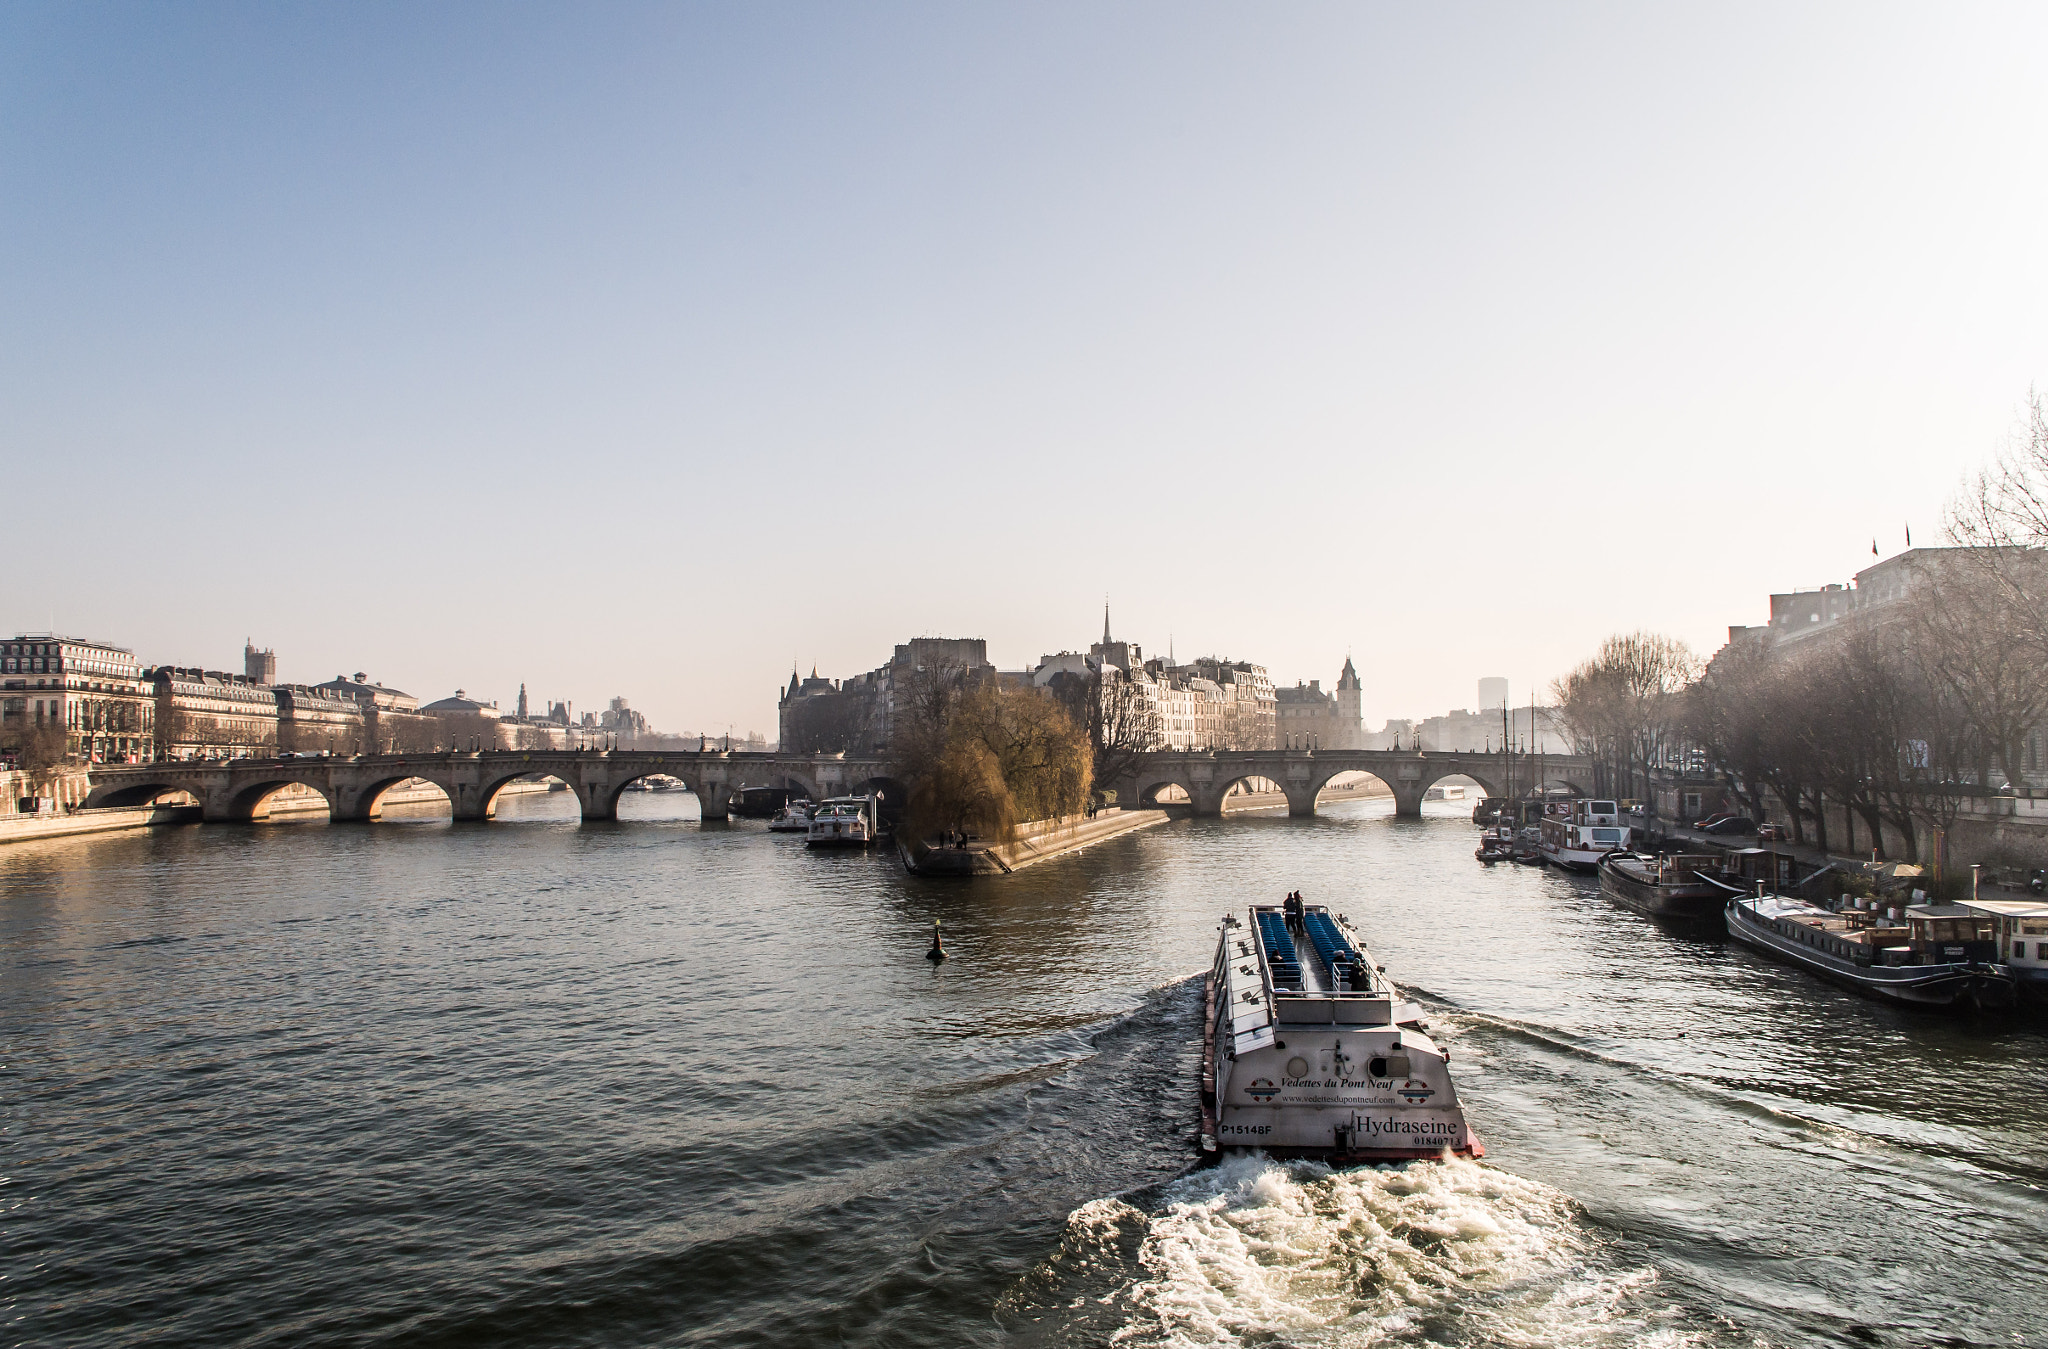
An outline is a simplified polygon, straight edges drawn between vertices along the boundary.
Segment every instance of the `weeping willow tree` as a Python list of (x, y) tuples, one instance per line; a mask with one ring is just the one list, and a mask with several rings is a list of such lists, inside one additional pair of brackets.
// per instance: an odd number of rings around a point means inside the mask
[(1019, 823), (1078, 814), (1085, 808), (1093, 782), (1091, 742), (1087, 733), (1053, 697), (1036, 688), (1006, 688), (987, 678), (969, 679), (963, 670), (940, 668), (912, 672), (893, 739), (894, 772), (910, 786), (905, 821), (912, 837), (924, 838), (953, 829), (1005, 843), (1014, 841)]

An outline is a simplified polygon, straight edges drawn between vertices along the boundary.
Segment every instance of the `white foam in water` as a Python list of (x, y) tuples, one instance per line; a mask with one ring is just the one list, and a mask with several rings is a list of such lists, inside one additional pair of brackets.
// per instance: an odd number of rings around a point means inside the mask
[[(1598, 1268), (1595, 1246), (1558, 1190), (1457, 1158), (1392, 1170), (1331, 1171), (1310, 1163), (1285, 1164), (1254, 1156), (1231, 1160), (1177, 1183), (1164, 1210), (1148, 1218), (1139, 1258), (1147, 1276), (1126, 1291), (1136, 1315), (1113, 1339), (1129, 1349), (1280, 1341), (1290, 1345), (1362, 1346), (1426, 1342), (1529, 1346), (1676, 1346), (1698, 1342), (1651, 1309), (1655, 1271)], [(1136, 1216), (1126, 1205), (1077, 1210), (1074, 1221), (1111, 1230)]]

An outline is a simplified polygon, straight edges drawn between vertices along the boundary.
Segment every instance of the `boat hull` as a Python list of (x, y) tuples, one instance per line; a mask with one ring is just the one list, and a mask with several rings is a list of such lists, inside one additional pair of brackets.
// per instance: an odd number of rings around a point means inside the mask
[(1979, 966), (1960, 964), (1902, 966), (1864, 965), (1809, 947), (1780, 931), (1776, 926), (1751, 915), (1740, 900), (1725, 905), (1726, 928), (1733, 939), (1756, 950), (1802, 968), (1834, 984), (1882, 1000), (1919, 1007), (1997, 1010), (2013, 1006), (2015, 991), (2011, 978)]
[(1602, 893), (1623, 906), (1652, 917), (1698, 922), (1721, 920), (1727, 901), (1727, 891), (1703, 882), (1657, 884), (1633, 876), (1610, 860), (1598, 866)]

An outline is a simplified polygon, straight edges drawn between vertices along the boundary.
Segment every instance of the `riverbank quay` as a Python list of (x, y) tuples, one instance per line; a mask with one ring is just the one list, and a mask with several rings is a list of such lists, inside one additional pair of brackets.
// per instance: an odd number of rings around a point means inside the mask
[(1006, 846), (975, 840), (963, 848), (946, 847), (932, 848), (898, 842), (898, 854), (908, 872), (927, 877), (961, 877), (1008, 874), (1114, 837), (1157, 825), (1172, 817), (1169, 811), (1159, 809), (1103, 811), (1092, 817), (1074, 816), (1019, 825), (1016, 841)]
[(71, 812), (19, 813), (0, 816), (0, 844), (136, 829), (159, 825), (178, 825), (199, 823), (201, 811), (197, 806), (153, 806), (83, 809)]
[[(1912, 896), (1931, 897), (1937, 889), (1931, 869), (1925, 865), (1848, 856), (1786, 841), (1761, 842), (1756, 836), (1715, 835), (1652, 819), (1635, 825), (1640, 842), (1654, 849), (1731, 853), (1754, 850), (1792, 861), (1795, 875), (1805, 881), (1824, 871), (1849, 883), (1854, 893), (1887, 895), (1889, 902), (1920, 902)], [(2028, 897), (2023, 870), (1985, 865), (1977, 883), (1980, 898)], [(1967, 883), (1971, 877), (1969, 864), (1951, 860), (1949, 873)], [(1817, 897), (1795, 882), (1786, 887), (1791, 892)], [(1869, 890), (1855, 888), (1859, 881)]]

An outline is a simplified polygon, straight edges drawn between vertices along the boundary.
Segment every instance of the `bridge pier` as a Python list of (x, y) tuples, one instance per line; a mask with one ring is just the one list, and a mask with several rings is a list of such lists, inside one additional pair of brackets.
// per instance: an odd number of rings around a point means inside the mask
[(578, 798), (584, 822), (616, 820), (618, 792), (612, 789), (608, 781), (597, 783), (578, 781), (571, 784)]

